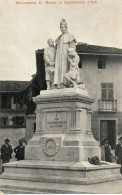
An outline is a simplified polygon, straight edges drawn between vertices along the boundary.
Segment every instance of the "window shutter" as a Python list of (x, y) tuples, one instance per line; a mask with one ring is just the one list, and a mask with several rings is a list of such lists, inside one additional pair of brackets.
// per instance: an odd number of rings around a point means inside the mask
[(112, 100), (113, 98), (113, 83), (102, 83), (101, 88), (101, 98), (104, 100)]
[(7, 99), (7, 108), (10, 109), (11, 109), (11, 96), (8, 96)]
[(107, 99), (107, 84), (106, 83), (102, 83), (102, 92), (101, 90), (102, 98), (103, 100)]
[(98, 69), (105, 69), (106, 67), (106, 58), (103, 56), (99, 56), (98, 63)]
[(109, 83), (108, 86), (108, 99), (111, 99), (109, 100), (113, 99), (113, 83)]

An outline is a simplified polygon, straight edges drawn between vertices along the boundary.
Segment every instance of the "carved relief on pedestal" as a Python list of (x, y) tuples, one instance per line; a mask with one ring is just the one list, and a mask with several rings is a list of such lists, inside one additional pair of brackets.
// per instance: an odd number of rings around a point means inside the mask
[(59, 147), (59, 144), (57, 140), (53, 138), (48, 138), (50, 139), (45, 139), (43, 143), (43, 150), (44, 152), (48, 157), (52, 157), (56, 155), (58, 151)]

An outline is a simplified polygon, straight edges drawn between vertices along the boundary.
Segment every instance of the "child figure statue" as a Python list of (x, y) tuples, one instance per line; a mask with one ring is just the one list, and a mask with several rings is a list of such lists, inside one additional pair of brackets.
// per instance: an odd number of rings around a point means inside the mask
[(55, 59), (56, 51), (54, 45), (54, 41), (52, 39), (48, 39), (48, 40), (47, 42), (49, 47), (45, 48), (44, 50), (44, 54), (45, 68), (46, 80), (47, 86), (47, 90), (50, 90), (54, 80), (54, 76), (55, 64)]
[(68, 47), (67, 53), (68, 51), (68, 56), (67, 56), (70, 68), (68, 73), (65, 74), (65, 78), (69, 81), (70, 85), (70, 87), (78, 88), (82, 88), (82, 89), (86, 90), (85, 85), (81, 81), (79, 73), (79, 69), (78, 65), (80, 60), (79, 57), (76, 52), (75, 49), (70, 47), (69, 49)]

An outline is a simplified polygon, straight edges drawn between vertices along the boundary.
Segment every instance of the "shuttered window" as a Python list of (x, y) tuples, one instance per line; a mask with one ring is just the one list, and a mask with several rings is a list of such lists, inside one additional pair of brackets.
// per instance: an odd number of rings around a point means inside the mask
[(98, 63), (98, 69), (105, 69), (106, 67), (106, 58), (103, 56), (99, 56)]
[(1, 109), (11, 109), (11, 96), (5, 94), (1, 94)]
[(103, 97), (100, 97), (104, 100), (112, 100), (114, 95), (113, 92), (114, 94), (113, 87), (113, 83), (102, 83), (101, 88), (101, 96)]
[(24, 116), (14, 116), (12, 120), (13, 120), (13, 125), (17, 125), (20, 126), (24, 125), (24, 120), (25, 122)]
[(0, 117), (0, 127), (4, 127), (4, 126), (8, 125), (8, 117), (6, 116), (2, 117)]

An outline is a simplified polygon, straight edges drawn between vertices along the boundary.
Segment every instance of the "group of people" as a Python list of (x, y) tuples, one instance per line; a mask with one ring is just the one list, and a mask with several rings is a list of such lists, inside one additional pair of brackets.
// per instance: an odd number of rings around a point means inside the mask
[(21, 160), (25, 160), (24, 159), (25, 148), (23, 144), (23, 140), (19, 140), (19, 144), (18, 146), (14, 148), (14, 150), (13, 150), (11, 144), (10, 146), (10, 141), (7, 137), (4, 141), (5, 141), (5, 145), (4, 143), (1, 147), (1, 155), (2, 163), (7, 163), (11, 161), (9, 160), (13, 157), (12, 156), (13, 151), (15, 152), (15, 157), (17, 160), (17, 161)]
[[(115, 148), (115, 155), (117, 164), (120, 164), (121, 166), (120, 172), (122, 175), (122, 135), (119, 139), (119, 142), (121, 142), (117, 144)], [(108, 141), (107, 137), (105, 140), (104, 138), (104, 145), (105, 157), (105, 161), (110, 162), (112, 162), (112, 158), (111, 147), (108, 142)]]

